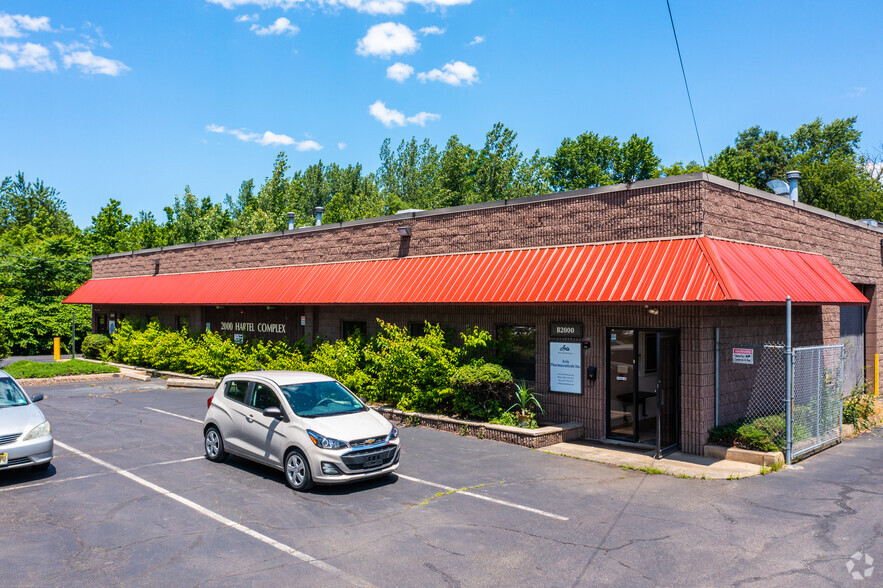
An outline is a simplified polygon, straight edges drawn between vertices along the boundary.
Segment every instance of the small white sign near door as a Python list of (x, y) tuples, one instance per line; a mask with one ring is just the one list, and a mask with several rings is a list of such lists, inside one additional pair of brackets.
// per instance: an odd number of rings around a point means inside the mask
[(734, 348), (732, 356), (732, 363), (737, 364), (754, 365), (754, 350), (750, 348)]
[(582, 371), (581, 364), (581, 343), (565, 342), (550, 342), (550, 390), (554, 392), (581, 394)]

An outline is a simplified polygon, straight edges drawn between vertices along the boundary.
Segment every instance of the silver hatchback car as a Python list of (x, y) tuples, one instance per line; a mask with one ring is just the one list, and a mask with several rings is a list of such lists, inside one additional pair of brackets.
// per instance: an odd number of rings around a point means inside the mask
[(50, 432), (50, 425), (41, 410), (33, 404), (43, 399), (43, 394), (36, 394), (31, 399), (9, 374), (0, 369), (0, 470), (29, 467), (39, 470), (47, 469), (50, 465), (53, 455), (54, 442)]
[(208, 408), (204, 421), (205, 456), (211, 461), (222, 462), (229, 453), (282, 470), (287, 484), (296, 491), (308, 490), (315, 482), (332, 484), (347, 482), (389, 474), (398, 468), (400, 444), (397, 429), (384, 417), (369, 407), (335, 379), (316, 373), (279, 371), (240, 372), (226, 376), (208, 402)]

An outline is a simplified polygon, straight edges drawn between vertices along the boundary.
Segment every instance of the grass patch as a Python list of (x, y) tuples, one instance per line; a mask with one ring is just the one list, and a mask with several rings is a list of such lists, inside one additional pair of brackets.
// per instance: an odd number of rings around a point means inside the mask
[(119, 368), (75, 359), (63, 362), (41, 363), (25, 360), (21, 360), (13, 363), (4, 369), (8, 374), (17, 379), (42, 378), (49, 378), (61, 376), (113, 373), (119, 373)]
[(459, 492), (490, 486), (498, 485), (504, 483), (504, 481), (499, 481), (497, 482), (480, 484), (466, 487), (439, 492), (419, 503), (418, 506), (428, 505), (432, 501), (438, 498), (453, 494)]
[(770, 466), (762, 466), (760, 471), (760, 475), (765, 475), (769, 473), (780, 471), (783, 468), (784, 464), (780, 462), (776, 462)]
[(624, 470), (635, 471), (641, 471), (648, 474), (652, 475), (656, 475), (667, 474), (667, 472), (661, 469), (648, 466), (643, 466), (639, 467), (630, 465), (620, 465), (617, 466)]

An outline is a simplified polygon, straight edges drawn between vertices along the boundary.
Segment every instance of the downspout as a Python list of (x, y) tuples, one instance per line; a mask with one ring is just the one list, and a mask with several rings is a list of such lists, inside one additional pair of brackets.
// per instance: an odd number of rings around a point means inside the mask
[(714, 352), (715, 356), (714, 363), (715, 367), (714, 376), (714, 391), (715, 395), (714, 414), (714, 419), (715, 427), (720, 426), (720, 412), (719, 408), (720, 398), (720, 328), (715, 326), (714, 333)]
[(793, 361), (792, 340), (792, 300), (790, 296), (786, 296), (786, 337), (785, 360), (786, 361), (785, 392), (786, 435), (785, 462), (789, 467), (792, 463), (793, 442), (792, 425)]

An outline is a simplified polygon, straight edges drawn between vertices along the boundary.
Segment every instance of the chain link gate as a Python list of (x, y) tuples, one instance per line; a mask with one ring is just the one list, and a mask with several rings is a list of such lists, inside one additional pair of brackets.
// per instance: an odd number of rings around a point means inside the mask
[(829, 345), (793, 348), (792, 420), (792, 458), (806, 454), (826, 445), (840, 440), (842, 436), (843, 381), (844, 345)]
[[(789, 461), (840, 439), (842, 434), (843, 345), (797, 347), (792, 349), (791, 400), (790, 436), (787, 408), (787, 346), (777, 342), (762, 344), (740, 344), (728, 342), (719, 344), (716, 404), (717, 423), (724, 424), (739, 422), (749, 424), (767, 434), (774, 444), (784, 453)], [(788, 456), (789, 439), (792, 451)]]

